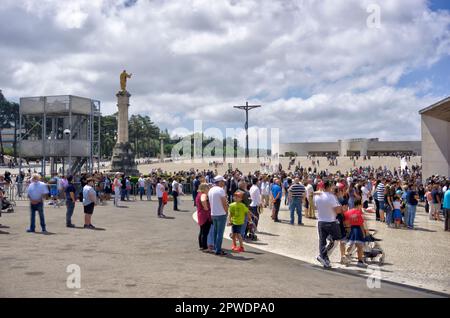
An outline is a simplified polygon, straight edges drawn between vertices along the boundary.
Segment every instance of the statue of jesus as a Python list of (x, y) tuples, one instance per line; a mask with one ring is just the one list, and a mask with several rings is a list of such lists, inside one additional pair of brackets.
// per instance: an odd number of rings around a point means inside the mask
[(126, 86), (127, 78), (131, 78), (132, 74), (133, 73), (127, 74), (126, 70), (122, 70), (124, 71), (120, 74), (120, 81), (121, 91), (125, 92), (126, 90)]

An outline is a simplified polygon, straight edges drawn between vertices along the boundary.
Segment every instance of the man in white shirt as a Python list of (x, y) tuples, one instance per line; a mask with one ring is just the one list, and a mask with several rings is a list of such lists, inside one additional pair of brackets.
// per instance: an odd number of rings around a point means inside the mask
[(89, 178), (87, 179), (87, 183), (83, 188), (83, 205), (85, 217), (85, 221), (84, 228), (91, 229), (95, 229), (95, 227), (91, 222), (92, 217), (97, 199), (96, 192), (94, 188), (95, 184), (95, 180), (93, 178)]
[(263, 181), (261, 183), (261, 191), (263, 207), (267, 208), (269, 206), (270, 194), (270, 185), (267, 179), (267, 177), (264, 177)]
[(172, 187), (173, 205), (173, 210), (175, 211), (179, 211), (178, 206), (178, 202), (179, 188), (179, 184), (176, 178), (175, 178), (172, 183)]
[(211, 214), (214, 226), (214, 250), (216, 255), (227, 255), (227, 253), (222, 250), (222, 246), (223, 236), (226, 224), (228, 212), (228, 206), (226, 194), (224, 190), (225, 183), (225, 179), (221, 176), (217, 176), (214, 180), (215, 185), (210, 189), (208, 193), (208, 197), (210, 204), (211, 210)]
[(369, 200), (369, 194), (370, 192), (368, 188), (367, 189), (367, 184), (364, 180), (364, 182), (361, 188), (362, 195), (363, 209), (367, 209), (368, 208)]
[(43, 233), (47, 233), (46, 228), (44, 213), (43, 205), (43, 201), (49, 193), (48, 186), (44, 183), (40, 181), (40, 175), (34, 174), (32, 177), (31, 182), (28, 188), (27, 193), (30, 200), (30, 205), (31, 221), (30, 228), (26, 230), (29, 233), (35, 233), (35, 222), (36, 210), (39, 214), (40, 224)]
[[(336, 197), (332, 192), (332, 182), (328, 180), (324, 182), (324, 191), (322, 192), (315, 193), (314, 198), (314, 202), (317, 208), (318, 216), (319, 247), (320, 254), (316, 259), (326, 268), (331, 268), (331, 264), (328, 255), (328, 251), (334, 246), (335, 240), (339, 240), (341, 236), (339, 225), (336, 220), (336, 216), (340, 211), (341, 207)], [(330, 239), (330, 243), (327, 247), (327, 238)]]
[(140, 200), (142, 201), (143, 200), (142, 198), (145, 193), (145, 183), (146, 183), (143, 175), (142, 174), (138, 180), (138, 184), (140, 196)]
[(158, 212), (157, 210), (158, 217), (165, 217), (165, 215), (163, 213), (164, 204), (163, 203), (163, 195), (165, 191), (165, 180), (160, 181), (162, 180), (159, 177), (157, 180), (156, 190), (156, 194), (158, 199)]
[(259, 217), (259, 208), (261, 208), (262, 204), (261, 192), (258, 186), (258, 180), (256, 177), (252, 178), (252, 185), (249, 191), (250, 195), (251, 202), (250, 205), (250, 210), (252, 214), (253, 215), (252, 220), (256, 228), (257, 228)]
[(310, 178), (307, 182), (306, 191), (306, 197), (308, 200), (308, 207), (306, 210), (306, 217), (309, 218), (313, 219), (315, 218), (315, 214), (314, 193), (314, 189), (312, 184), (313, 182)]

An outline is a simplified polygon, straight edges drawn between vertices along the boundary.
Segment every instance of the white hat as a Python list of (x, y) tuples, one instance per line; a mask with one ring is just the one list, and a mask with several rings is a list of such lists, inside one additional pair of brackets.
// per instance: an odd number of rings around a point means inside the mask
[(220, 175), (214, 178), (214, 180), (215, 183), (222, 181), (224, 181), (226, 180), (222, 177), (224, 176), (220, 176)]

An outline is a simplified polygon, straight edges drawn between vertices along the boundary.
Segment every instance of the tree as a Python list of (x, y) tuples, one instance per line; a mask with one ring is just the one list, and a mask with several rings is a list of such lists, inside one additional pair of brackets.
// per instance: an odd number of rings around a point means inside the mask
[(129, 121), (129, 133), (130, 141), (134, 146), (134, 150), (137, 156), (145, 157), (149, 157), (157, 153), (158, 149), (159, 142), (160, 130), (151, 120), (149, 116), (132, 115)]
[(16, 137), (17, 133), (17, 128), (19, 120), (19, 105), (16, 103), (7, 101), (0, 90), (0, 163), (4, 163), (4, 154), (5, 152), (3, 144), (2, 133), (3, 129), (9, 129), (14, 128), (14, 134), (13, 151), (14, 157), (16, 157), (17, 139)]
[(117, 113), (112, 115), (106, 116), (102, 116), (101, 121), (101, 153), (100, 151), (102, 157), (112, 157), (112, 152), (116, 142), (117, 130)]

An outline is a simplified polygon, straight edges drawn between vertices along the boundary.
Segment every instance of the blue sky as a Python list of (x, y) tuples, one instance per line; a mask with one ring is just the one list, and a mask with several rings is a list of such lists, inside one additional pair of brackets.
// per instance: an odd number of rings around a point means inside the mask
[(430, 0), (429, 5), (432, 10), (446, 10), (450, 11), (450, 1), (446, 0)]

